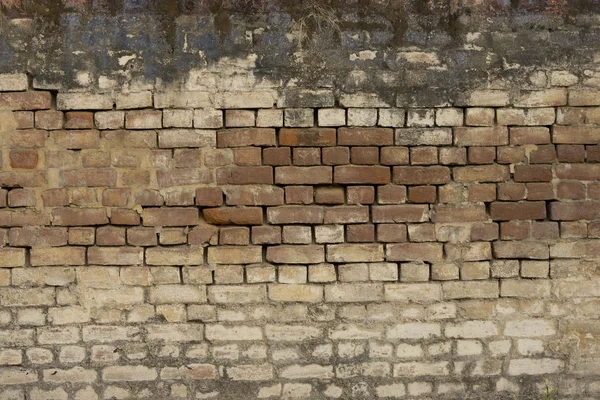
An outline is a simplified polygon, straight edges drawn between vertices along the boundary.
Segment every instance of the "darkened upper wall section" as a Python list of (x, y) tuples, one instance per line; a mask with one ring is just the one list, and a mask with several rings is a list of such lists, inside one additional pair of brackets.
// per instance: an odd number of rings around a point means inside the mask
[(424, 106), (454, 99), (458, 93), (477, 86), (519, 81), (519, 85), (530, 85), (530, 74), (537, 69), (564, 69), (584, 71), (598, 62), (600, 47), (600, 0), (555, 1), (523, 0), (214, 0), (62, 0), (0, 0), (3, 15), (0, 24), (0, 72), (28, 72), (33, 78), (34, 87), (61, 90), (113, 90), (117, 88), (180, 86), (216, 90), (238, 89), (242, 86), (283, 87), (293, 85), (311, 87), (332, 87), (347, 92), (367, 90), (384, 97), (407, 93), (407, 100)]

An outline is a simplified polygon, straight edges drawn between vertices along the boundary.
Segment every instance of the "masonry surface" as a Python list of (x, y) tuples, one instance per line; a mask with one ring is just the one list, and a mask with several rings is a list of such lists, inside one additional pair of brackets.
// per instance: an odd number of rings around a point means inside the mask
[[(234, 8), (177, 10), (166, 23), (139, 2), (124, 2), (119, 11), (72, 0), (56, 12), (52, 21), (19, 2), (0, 2), (5, 14), (0, 23), (0, 179), (0, 400), (198, 399), (599, 399), (600, 391), (600, 19), (596, 2), (571, 10), (565, 2), (538, 3), (436, 2), (398, 18), (379, 2), (347, 2), (346, 6), (314, 3), (294, 11), (265, 2), (245, 14)], [(116, 26), (121, 34), (103, 35)]]

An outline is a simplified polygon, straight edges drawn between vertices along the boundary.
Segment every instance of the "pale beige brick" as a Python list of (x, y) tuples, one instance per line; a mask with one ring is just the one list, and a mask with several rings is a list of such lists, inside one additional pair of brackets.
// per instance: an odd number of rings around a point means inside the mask
[(544, 298), (550, 296), (551, 284), (549, 281), (541, 280), (502, 280), (500, 288), (501, 292), (500, 293), (502, 297), (535, 298)]
[(432, 376), (440, 376), (449, 375), (448, 362), (407, 362), (405, 363), (399, 363), (394, 365), (393, 374), (396, 377)]
[(239, 364), (235, 366), (226, 367), (226, 372), (228, 377), (229, 377), (234, 381), (267, 381), (272, 379), (274, 375), (273, 368), (270, 364), (249, 364), (247, 365)]
[(214, 270), (214, 275), (215, 283), (220, 284), (230, 284), (243, 283), (244, 277), (244, 270), (242, 266), (230, 265), (220, 265)]
[(173, 247), (155, 247), (146, 249), (146, 263), (149, 265), (176, 265), (180, 266), (193, 265), (202, 265), (203, 263), (204, 251), (202, 247), (192, 246), (175, 246)]
[(80, 328), (73, 326), (68, 327), (45, 327), (37, 328), (37, 342), (42, 345), (47, 344), (72, 344), (76, 343), (80, 341)]
[(441, 336), (441, 328), (439, 324), (411, 323), (406, 323), (404, 324), (398, 324), (388, 328), (386, 334), (388, 339), (425, 339)]
[(460, 323), (448, 324), (445, 329), (445, 336), (453, 338), (484, 338), (498, 335), (497, 325), (490, 321), (467, 321)]
[(22, 351), (17, 349), (0, 349), (0, 365), (4, 366), (11, 365), (20, 365), (22, 362)]
[(268, 289), (269, 293), (269, 298), (274, 301), (291, 302), (318, 302), (323, 300), (323, 287), (316, 285), (305, 285), (283, 284), (270, 284)]
[(312, 283), (333, 282), (337, 280), (337, 277), (335, 267), (333, 264), (329, 264), (323, 263), (324, 264), (310, 265), (308, 268), (308, 280)]
[(217, 324), (206, 324), (206, 338), (210, 341), (243, 341), (262, 340), (263, 338), (261, 327), (240, 325), (232, 326), (228, 326)]
[(25, 265), (25, 249), (19, 248), (0, 248), (0, 267), (21, 267)]
[(190, 285), (157, 285), (149, 288), (149, 302), (153, 304), (164, 304), (183, 303), (187, 304), (192, 303), (203, 303), (207, 302), (206, 287), (204, 286)]
[(442, 292), (440, 284), (418, 283), (412, 283), (408, 284), (385, 284), (384, 288), (385, 292), (385, 301), (420, 302), (432, 302), (441, 300)]
[(343, 264), (338, 266), (339, 281), (343, 282), (352, 282), (369, 281), (369, 266), (365, 263), (356, 263), (354, 264)]
[(147, 334), (147, 340), (154, 341), (152, 340), (168, 342), (179, 342), (202, 341), (204, 336), (204, 328), (202, 324), (184, 323), (186, 324), (154, 324), (146, 326)]
[(279, 283), (297, 284), (306, 283), (307, 281), (307, 266), (279, 266), (278, 271)]
[(561, 372), (564, 366), (564, 362), (562, 360), (546, 358), (539, 359), (512, 359), (509, 363), (508, 370), (508, 374), (512, 376), (529, 375), (533, 375), (552, 374)]
[(69, 382), (76, 383), (80, 383), (84, 382), (89, 383), (96, 381), (97, 377), (97, 371), (90, 369), (85, 369), (82, 367), (79, 366), (64, 370), (62, 369), (48, 369), (43, 371), (43, 380), (47, 382), (60, 383), (65, 383)]
[(249, 264), (260, 263), (263, 261), (262, 250), (261, 246), (247, 246), (243, 247), (235, 246), (221, 246), (217, 247), (208, 247), (208, 264)]
[(219, 286), (208, 286), (208, 299), (210, 303), (233, 304), (256, 303), (264, 302), (266, 300), (267, 292), (266, 285), (253, 285)]
[(444, 299), (453, 299), (476, 298), (495, 298), (499, 297), (499, 288), (497, 282), (482, 281), (480, 282), (473, 281), (471, 282), (444, 282), (442, 285)]
[(328, 302), (360, 302), (379, 301), (383, 300), (383, 285), (376, 283), (358, 283), (354, 284), (341, 284), (325, 285), (325, 300)]
[(156, 369), (147, 367), (140, 365), (131, 365), (127, 366), (110, 366), (103, 369), (102, 374), (102, 380), (106, 382), (119, 381), (154, 381), (158, 375)]
[(269, 264), (258, 264), (254, 265), (251, 265), (246, 268), (246, 278), (248, 283), (252, 283), (275, 282), (275, 272), (276, 270), (274, 266)]

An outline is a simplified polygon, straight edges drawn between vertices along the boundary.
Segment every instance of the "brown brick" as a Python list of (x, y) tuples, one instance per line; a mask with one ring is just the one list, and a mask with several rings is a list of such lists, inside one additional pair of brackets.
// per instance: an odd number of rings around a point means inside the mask
[(82, 154), (82, 164), (84, 168), (105, 168), (110, 167), (111, 163), (111, 155), (107, 152), (103, 152), (92, 150), (91, 152), (87, 152)]
[(521, 183), (498, 183), (498, 200), (513, 201), (524, 200), (526, 197), (526, 188), (525, 184)]
[(331, 207), (325, 208), (324, 215), (324, 224), (347, 224), (368, 222), (369, 218), (369, 206), (335, 206)]
[(202, 211), (205, 221), (210, 224), (219, 225), (262, 225), (263, 216), (262, 209), (258, 207), (243, 207), (239, 208), (235, 207), (222, 207), (218, 208), (207, 208)]
[(155, 190), (151, 190), (147, 189), (136, 193), (134, 196), (134, 200), (135, 204), (138, 204), (144, 206), (160, 206), (164, 204), (164, 200), (162, 196), (159, 191)]
[(394, 144), (393, 129), (387, 128), (339, 128), (338, 133), (338, 144), (345, 146), (388, 146)]
[(125, 228), (116, 227), (112, 226), (107, 226), (103, 227), (99, 227), (96, 232), (96, 244), (100, 246), (121, 246), (125, 245), (125, 237), (126, 233)]
[[(195, 168), (180, 168), (178, 169), (170, 170), (166, 171), (162, 170), (157, 170), (156, 173), (157, 180), (160, 187), (167, 187), (182, 186), (203, 184), (212, 183), (213, 181), (211, 170), (202, 170)], [(223, 172), (220, 168), (217, 172), (217, 179), (218, 179), (223, 177), (218, 174)], [(260, 167), (237, 167), (240, 168), (262, 168)]]
[(552, 167), (544, 165), (528, 166), (519, 165), (515, 166), (514, 179), (517, 182), (550, 182), (552, 179)]
[(30, 261), (32, 266), (50, 266), (73, 265), (85, 265), (85, 247), (56, 247), (54, 248), (35, 248), (31, 249), (31, 254)]
[[(250, 167), (234, 167), (218, 168), (216, 174), (217, 180), (217, 184), (222, 185), (232, 184), (236, 185), (259, 184), (273, 184), (273, 167), (267, 166), (252, 166)], [(277, 167), (281, 169), (285, 167)]]
[(550, 183), (526, 183), (527, 191), (527, 200), (550, 200), (555, 198), (553, 185)]
[(370, 204), (374, 203), (375, 199), (375, 189), (371, 186), (350, 186), (346, 188), (347, 192), (347, 200), (348, 204)]
[(558, 239), (560, 235), (559, 230), (559, 225), (557, 222), (545, 221), (533, 221), (531, 227), (531, 238), (540, 240), (547, 239)]
[(585, 146), (586, 150), (587, 156), (586, 158), (588, 163), (596, 163), (600, 162), (600, 146), (596, 145), (592, 146)]
[(507, 222), (502, 222), (500, 225), (500, 238), (503, 240), (524, 240), (530, 237), (531, 229), (531, 225), (530, 221), (511, 221)]
[(545, 202), (495, 202), (491, 204), (490, 213), (492, 219), (495, 220), (505, 221), (514, 220), (523, 220), (544, 219), (546, 216), (546, 207)]
[(490, 126), (494, 125), (495, 114), (495, 110), (492, 108), (466, 108), (466, 114), (465, 119), (466, 125), (473, 126)]
[(200, 168), (202, 164), (202, 149), (175, 149), (174, 154), (175, 168)]
[(279, 207), (271, 207), (267, 209), (267, 219), (269, 223), (274, 224), (319, 224), (323, 223), (324, 215), (323, 207), (319, 206), (281, 206)]
[(488, 241), (497, 240), (499, 235), (499, 227), (497, 223), (476, 223), (471, 228), (471, 237), (470, 235), (472, 241)]
[(581, 182), (573, 181), (560, 181), (557, 185), (557, 199), (564, 200), (579, 200), (585, 198), (585, 186)]
[(416, 185), (428, 185), (430, 184), (435, 185), (444, 184), (450, 182), (450, 169), (444, 166), (414, 167), (393, 167), (393, 183), (397, 184)]
[(497, 162), (500, 164), (516, 164), (521, 163), (526, 161), (525, 148), (523, 147), (499, 146), (501, 147), (497, 147)]
[(386, 245), (386, 259), (389, 261), (425, 261), (430, 262), (441, 261), (443, 257), (443, 245), (440, 243), (402, 243), (400, 244), (390, 244)]
[(51, 96), (50, 92), (40, 91), (28, 91), (26, 92), (10, 92), (0, 93), (0, 109), (17, 110), (32, 110), (51, 109)]
[(68, 242), (67, 228), (48, 228), (26, 227), (24, 228), (11, 228), (8, 233), (8, 242), (10, 246), (19, 247), (48, 247), (65, 246)]
[(364, 165), (374, 165), (379, 164), (379, 149), (376, 147), (352, 147), (351, 150), (351, 161), (353, 164)]
[(586, 181), (591, 181), (600, 180), (600, 165), (596, 164), (560, 164), (556, 166), (556, 174), (557, 178), (562, 179), (566, 179)]
[(454, 180), (457, 182), (500, 182), (508, 180), (510, 175), (508, 166), (496, 165), (486, 165), (484, 166), (472, 166), (458, 167), (454, 168)]
[(437, 191), (435, 186), (412, 186), (408, 188), (408, 201), (414, 203), (435, 203), (436, 199), (436, 195)]
[(293, 148), (293, 165), (303, 166), (320, 165), (321, 163), (321, 153), (320, 148)]
[(158, 243), (156, 230), (153, 228), (147, 228), (137, 227), (133, 228), (127, 229), (127, 244), (134, 246), (156, 246)]
[(361, 224), (357, 225), (348, 225), (346, 233), (347, 241), (353, 243), (362, 243), (373, 242), (375, 239), (375, 226), (371, 224)]
[(439, 153), (439, 160), (440, 164), (445, 165), (462, 165), (466, 164), (467, 156), (467, 152), (466, 148), (440, 148)]
[(538, 145), (537, 148), (530, 152), (530, 164), (539, 164), (543, 163), (548, 164), (553, 163), (557, 160), (556, 151), (554, 145)]
[(334, 169), (334, 182), (340, 184), (386, 184), (390, 182), (390, 172), (389, 167), (377, 166), (336, 166)]
[(468, 150), (468, 157), (469, 163), (474, 164), (491, 164), (495, 162), (496, 156), (496, 147), (470, 147)]
[(285, 202), (288, 204), (313, 204), (313, 186), (285, 186)]
[(277, 226), (270, 226), (266, 225), (262, 226), (252, 226), (252, 244), (277, 244), (281, 243), (282, 238), (281, 231), (281, 227)]
[(472, 204), (465, 205), (441, 204), (437, 204), (435, 207), (435, 211), (432, 217), (432, 221), (436, 223), (461, 222), (474, 222), (487, 220), (486, 209), (484, 205)]
[(271, 246), (267, 248), (267, 253), (266, 258), (268, 262), (287, 264), (317, 264), (325, 261), (325, 255), (324, 246), (320, 245), (282, 245), (278, 246)]
[(224, 227), (220, 229), (219, 238), (219, 244), (224, 245), (245, 245), (249, 244), (250, 232), (249, 227)]
[(432, 165), (438, 163), (438, 158), (437, 147), (414, 147), (410, 149), (410, 161), (411, 165)]
[(234, 161), (236, 165), (244, 166), (261, 165), (261, 156), (262, 152), (260, 147), (245, 147), (243, 148), (237, 148), (233, 149), (234, 157)]
[(571, 202), (567, 203), (553, 202), (550, 205), (550, 220), (557, 220), (571, 221), (582, 220), (594, 220), (600, 218), (600, 203), (592, 202)]
[(195, 195), (195, 204), (200, 206), (207, 207), (215, 207), (219, 206), (223, 204), (223, 194), (221, 188), (197, 188)]
[(102, 204), (105, 206), (123, 207), (127, 205), (130, 195), (130, 190), (121, 188), (117, 189), (104, 189), (102, 193)]
[(407, 190), (405, 186), (391, 185), (385, 185), (377, 187), (377, 200), (379, 204), (400, 204), (405, 202), (407, 197)]
[(127, 225), (131, 226), (140, 224), (140, 216), (137, 211), (129, 209), (120, 208), (116, 208), (111, 210), (110, 222), (114, 225)]
[(330, 128), (282, 128), (279, 132), (279, 146), (304, 147), (319, 147), (336, 146), (336, 129)]
[(145, 129), (162, 128), (162, 110), (136, 110), (134, 111), (127, 111), (125, 115), (126, 119), (126, 123), (125, 124), (127, 129)]
[[(50, 225), (50, 219), (48, 215), (35, 210), (0, 210), (0, 227), (11, 227), (34, 226)], [(58, 225), (55, 222), (54, 225)]]
[(47, 130), (53, 130), (62, 129), (64, 120), (63, 112), (59, 111), (52, 110), (36, 111), (35, 114), (35, 124), (36, 128)]
[(375, 223), (409, 222), (423, 222), (429, 220), (429, 207), (426, 205), (385, 205), (383, 206), (372, 206), (372, 221)]
[(9, 155), (11, 167), (13, 168), (34, 169), (38, 164), (38, 152), (33, 150), (11, 150)]
[(109, 223), (108, 218), (106, 213), (106, 209), (102, 208), (58, 208), (52, 210), (52, 221), (53, 225), (64, 226), (75, 226), (98, 225), (103, 225)]
[(0, 172), (0, 186), (9, 187), (36, 187), (45, 186), (47, 183), (47, 174), (42, 171), (7, 171), (5, 172)]
[(395, 146), (397, 147), (382, 147), (380, 152), (381, 162), (382, 165), (409, 165), (409, 147)]
[(348, 147), (327, 147), (322, 149), (322, 161), (324, 165), (342, 165), (350, 163), (350, 152)]
[(227, 205), (247, 205), (251, 206), (266, 205), (271, 206), (276, 205), (280, 205), (284, 203), (284, 189), (273, 186), (241, 186), (237, 187), (229, 187), (225, 189), (226, 201)]
[(508, 144), (508, 127), (496, 126), (498, 127), (483, 127), (479, 128), (469, 127), (454, 127), (454, 144), (458, 146), (499, 146)]
[[(237, 128), (235, 129), (228, 129), (222, 130), (217, 133), (217, 147), (221, 148), (226, 147), (266, 146), (277, 146), (275, 129), (267, 128)], [(281, 142), (280, 145), (285, 146)]]
[(39, 130), (18, 130), (11, 133), (10, 138), (10, 144), (17, 147), (32, 148), (37, 148), (44, 147), (46, 143), (47, 136), (47, 132), (43, 130)]
[(345, 192), (343, 187), (317, 187), (314, 192), (315, 198), (315, 202), (318, 204), (343, 204), (345, 201)]
[(69, 228), (68, 233), (68, 243), (72, 245), (93, 245), (95, 242), (95, 228), (82, 227), (84, 228)]
[(207, 224), (201, 224), (191, 229), (188, 235), (188, 244), (193, 245), (200, 245), (209, 244), (214, 245), (218, 244), (218, 232), (219, 228), (215, 226)]
[(123, 265), (127, 266), (132, 265), (142, 265), (144, 260), (143, 248), (133, 247), (89, 247), (87, 253), (89, 265)]
[(8, 207), (36, 207), (36, 202), (35, 193), (28, 189), (13, 189), (8, 192)]
[(266, 148), (262, 150), (263, 164), (267, 165), (278, 166), (291, 165), (291, 152), (289, 147), (278, 147), (276, 148)]
[(182, 208), (172, 207), (170, 208), (148, 208), (143, 210), (142, 215), (143, 226), (191, 226), (199, 224), (199, 212), (197, 208)]
[(469, 186), (468, 191), (468, 200), (471, 202), (488, 202), (496, 200), (496, 186), (493, 184), (477, 184)]
[(29, 129), (34, 127), (34, 113), (30, 111), (14, 111), (12, 114), (17, 124), (17, 129)]
[(549, 249), (547, 243), (516, 241), (500, 241), (493, 243), (494, 255), (497, 258), (502, 258), (517, 259), (521, 258), (530, 259), (549, 259)]
[(111, 169), (87, 169), (83, 170), (70, 170), (62, 171), (63, 182), (66, 187), (77, 187), (81, 186), (92, 187), (105, 187), (116, 186), (117, 178), (117, 174), (115, 170)]
[(58, 130), (51, 133), (57, 146), (66, 149), (72, 149), (76, 150), (81, 149), (98, 149), (100, 145), (99, 131), (95, 130)]
[(380, 242), (390, 243), (399, 242), (403, 242), (407, 241), (407, 229), (406, 225), (400, 224), (377, 224), (377, 240)]
[(289, 185), (309, 185), (328, 184), (332, 183), (332, 167), (325, 166), (305, 167), (283, 166), (275, 168), (275, 183)]
[(594, 126), (563, 126), (555, 125), (552, 129), (552, 142), (555, 144), (596, 144), (600, 142), (600, 127)]
[(92, 129), (94, 126), (93, 112), (73, 111), (64, 113), (66, 118), (65, 125), (65, 129)]
[(548, 128), (542, 127), (510, 127), (510, 144), (513, 145), (540, 144), (550, 144), (550, 132)]

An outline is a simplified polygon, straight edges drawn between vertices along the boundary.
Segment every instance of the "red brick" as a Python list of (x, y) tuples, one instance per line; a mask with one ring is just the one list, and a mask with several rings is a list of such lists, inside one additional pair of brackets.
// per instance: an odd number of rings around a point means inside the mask
[(484, 166), (474, 166), (456, 167), (454, 170), (454, 180), (457, 182), (500, 182), (508, 180), (510, 175), (508, 166), (498, 165), (486, 165)]
[(342, 165), (350, 163), (350, 153), (348, 147), (327, 147), (322, 149), (322, 161), (324, 165)]
[(581, 182), (573, 181), (560, 181), (557, 185), (557, 199), (564, 200), (564, 199), (571, 200), (577, 200), (585, 198), (585, 186)]
[(377, 199), (379, 204), (396, 204), (405, 203), (407, 196), (407, 190), (405, 186), (391, 185), (386, 185), (384, 186), (379, 186), (377, 189)]
[(252, 226), (252, 244), (280, 244), (282, 240), (281, 235), (281, 227), (277, 226), (271, 226), (266, 225), (262, 226)]
[(381, 147), (381, 165), (409, 165), (409, 151), (408, 147), (396, 146), (398, 147)]
[(347, 192), (347, 200), (348, 204), (370, 204), (374, 203), (375, 199), (375, 189), (371, 186), (350, 186), (346, 188)]
[(158, 243), (156, 230), (153, 228), (147, 228), (137, 227), (133, 228), (127, 229), (127, 244), (134, 246), (156, 246)]
[(323, 224), (324, 212), (323, 207), (319, 206), (281, 206), (279, 207), (271, 207), (267, 209), (267, 219), (270, 224)]
[(106, 225), (109, 221), (106, 213), (106, 209), (102, 208), (57, 208), (52, 210), (52, 221), (53, 225), (62, 226), (75, 226), (98, 225)]
[(224, 245), (245, 245), (249, 244), (250, 236), (250, 231), (248, 227), (224, 227), (220, 229), (219, 238), (219, 244)]
[(497, 240), (499, 235), (499, 227), (497, 223), (480, 223), (474, 224), (471, 228), (471, 235), (470, 237), (472, 241), (488, 241)]
[(510, 145), (543, 144), (550, 144), (550, 133), (548, 128), (542, 127), (510, 127)]
[(273, 184), (273, 167), (267, 166), (252, 166), (250, 167), (234, 167), (218, 168), (216, 174), (217, 180), (217, 184), (222, 185), (232, 184), (235, 185), (258, 184)]
[(313, 204), (313, 186), (287, 186), (285, 189), (285, 202), (288, 204)]
[(557, 160), (556, 151), (554, 145), (538, 145), (537, 148), (533, 149), (530, 154), (530, 164), (540, 164), (544, 163), (549, 164), (553, 163)]
[(0, 109), (17, 110), (32, 110), (51, 109), (51, 96), (50, 92), (38, 91), (28, 91), (26, 92), (10, 92), (0, 93)]
[(450, 168), (443, 166), (436, 166), (422, 167), (413, 166), (409, 167), (393, 167), (393, 183), (397, 184), (416, 185), (435, 185), (444, 184), (450, 182)]
[(348, 242), (361, 243), (373, 242), (375, 239), (375, 229), (374, 225), (370, 224), (361, 224), (357, 225), (348, 225), (346, 235)]
[(36, 128), (47, 130), (55, 130), (63, 128), (63, 121), (64, 119), (63, 112), (59, 111), (51, 110), (46, 110), (44, 111), (39, 111), (35, 112), (35, 124)]
[(352, 147), (351, 150), (351, 161), (353, 164), (366, 165), (374, 165), (379, 164), (379, 149), (376, 147)]
[(89, 112), (71, 111), (66, 113), (65, 129), (92, 129), (94, 126), (93, 112)]
[(435, 186), (412, 186), (408, 188), (408, 201), (414, 203), (435, 203), (436, 199), (436, 195), (437, 191)]
[(461, 222), (474, 222), (487, 220), (486, 210), (485, 205), (471, 204), (465, 205), (443, 204), (436, 204), (432, 217), (432, 221), (436, 223)]
[(432, 165), (438, 163), (438, 158), (437, 147), (414, 147), (410, 149), (410, 165)]
[(429, 207), (426, 205), (383, 205), (381, 206), (372, 206), (372, 221), (375, 223), (409, 222), (423, 222), (429, 220)]
[(86, 169), (84, 170), (81, 169), (77, 170), (72, 170), (62, 171), (63, 182), (66, 187), (77, 187), (81, 186), (92, 187), (106, 187), (115, 186), (117, 181), (117, 175), (115, 170), (109, 169)]
[(236, 165), (244, 166), (261, 165), (261, 156), (262, 152), (260, 147), (245, 147), (243, 148), (236, 148), (233, 150), (234, 156), (234, 161)]
[(388, 146), (394, 144), (394, 140), (393, 129), (387, 128), (339, 128), (338, 133), (338, 144), (345, 146)]
[(279, 132), (279, 146), (306, 147), (319, 147), (336, 146), (336, 129), (332, 128), (281, 128)]
[(562, 126), (554, 125), (552, 129), (552, 142), (555, 144), (596, 144), (600, 142), (600, 127), (594, 126)]
[(195, 204), (200, 206), (207, 207), (217, 207), (223, 204), (223, 191), (219, 188), (198, 188), (196, 191), (195, 200)]
[(125, 235), (126, 233), (125, 228), (121, 228), (112, 226), (108, 226), (104, 227), (99, 227), (96, 232), (96, 244), (100, 246), (121, 246), (125, 245)]
[(550, 183), (526, 183), (527, 191), (527, 200), (550, 200), (555, 198), (553, 185)]
[(54, 139), (54, 141), (58, 147), (66, 149), (98, 149), (100, 146), (100, 140), (99, 131), (95, 130), (59, 130), (51, 132), (51, 135)]
[(468, 200), (471, 202), (488, 202), (496, 200), (496, 186), (493, 184), (475, 184), (468, 187)]
[(13, 189), (8, 192), (8, 207), (36, 207), (36, 202), (35, 194), (33, 191), (26, 189)]
[(237, 206), (241, 205), (254, 206), (268, 205), (266, 206), (280, 205), (284, 203), (284, 189), (273, 186), (243, 186), (241, 187), (230, 187), (225, 189), (226, 201), (227, 205), (233, 205)]
[(502, 240), (524, 240), (530, 237), (531, 229), (531, 225), (530, 221), (511, 221), (507, 222), (502, 222), (500, 225), (500, 236)]
[(276, 148), (267, 148), (263, 149), (262, 158), (263, 156), (263, 164), (268, 165), (276, 166), (291, 165), (291, 152), (289, 147), (278, 147)]
[(321, 163), (321, 153), (319, 148), (293, 148), (293, 165), (303, 166), (320, 165)]
[(386, 245), (386, 259), (389, 261), (421, 261), (432, 262), (441, 261), (443, 257), (443, 245), (440, 243), (403, 243), (401, 244), (390, 244)]
[(12, 168), (31, 169), (35, 168), (38, 164), (38, 152), (34, 150), (11, 150), (9, 155), (11, 166)]
[(199, 224), (199, 212), (197, 208), (182, 208), (172, 207), (170, 208), (148, 208), (143, 210), (142, 215), (143, 226), (191, 226)]
[(508, 201), (515, 201), (522, 200), (526, 198), (526, 188), (525, 184), (521, 183), (498, 183), (498, 199)]
[(495, 220), (505, 221), (514, 220), (524, 220), (545, 219), (546, 215), (546, 207), (545, 202), (540, 201), (538, 202), (495, 202), (491, 204), (490, 213), (492, 219)]
[(328, 184), (332, 183), (332, 167), (324, 166), (305, 167), (285, 166), (275, 168), (275, 184), (296, 185), (309, 185)]
[(102, 194), (102, 204), (105, 206), (114, 206), (121, 207), (126, 206), (129, 200), (130, 194), (130, 190), (122, 188), (116, 189), (105, 189)]
[(120, 208), (116, 208), (111, 210), (111, 214), (110, 218), (111, 224), (116, 225), (127, 225), (132, 226), (140, 224), (140, 216), (138, 212), (134, 210)]
[(369, 206), (336, 206), (325, 208), (324, 215), (324, 224), (343, 224), (364, 223), (369, 221)]
[(595, 181), (600, 180), (600, 165), (596, 164), (560, 164), (556, 166), (556, 174), (557, 178), (562, 179), (567, 179), (585, 181)]
[(508, 144), (508, 127), (497, 126), (495, 127), (454, 127), (454, 144), (458, 146), (499, 146)]
[(47, 131), (39, 130), (35, 130), (19, 130), (13, 131), (10, 135), (10, 144), (15, 147), (32, 148), (40, 148), (45, 146), (47, 137)]
[(600, 203), (594, 202), (571, 202), (567, 203), (553, 202), (550, 205), (550, 219), (553, 220), (565, 221), (588, 220), (600, 219)]
[(496, 147), (470, 147), (468, 150), (468, 157), (469, 163), (474, 164), (491, 164), (495, 162), (496, 156)]
[(345, 201), (345, 192), (343, 187), (319, 187), (314, 190), (315, 199), (315, 203), (320, 204), (343, 204)]
[[(217, 147), (221, 148), (226, 147), (266, 146), (277, 146), (275, 129), (267, 128), (237, 128), (235, 129), (228, 129), (222, 130), (217, 133)], [(281, 142), (280, 145), (285, 146)]]
[(218, 234), (219, 228), (215, 226), (207, 224), (202, 224), (191, 229), (188, 235), (188, 245), (202, 245), (206, 244), (217, 245), (218, 243)]
[(44, 203), (44, 206), (49, 207), (59, 207), (69, 205), (69, 195), (67, 189), (50, 189), (42, 192), (42, 199)]
[(207, 208), (202, 211), (205, 221), (210, 224), (217, 225), (262, 225), (263, 216), (262, 209), (258, 207), (221, 207), (219, 208)]
[(399, 242), (403, 242), (407, 241), (407, 229), (406, 225), (400, 224), (377, 224), (377, 239), (379, 242), (392, 243)]

